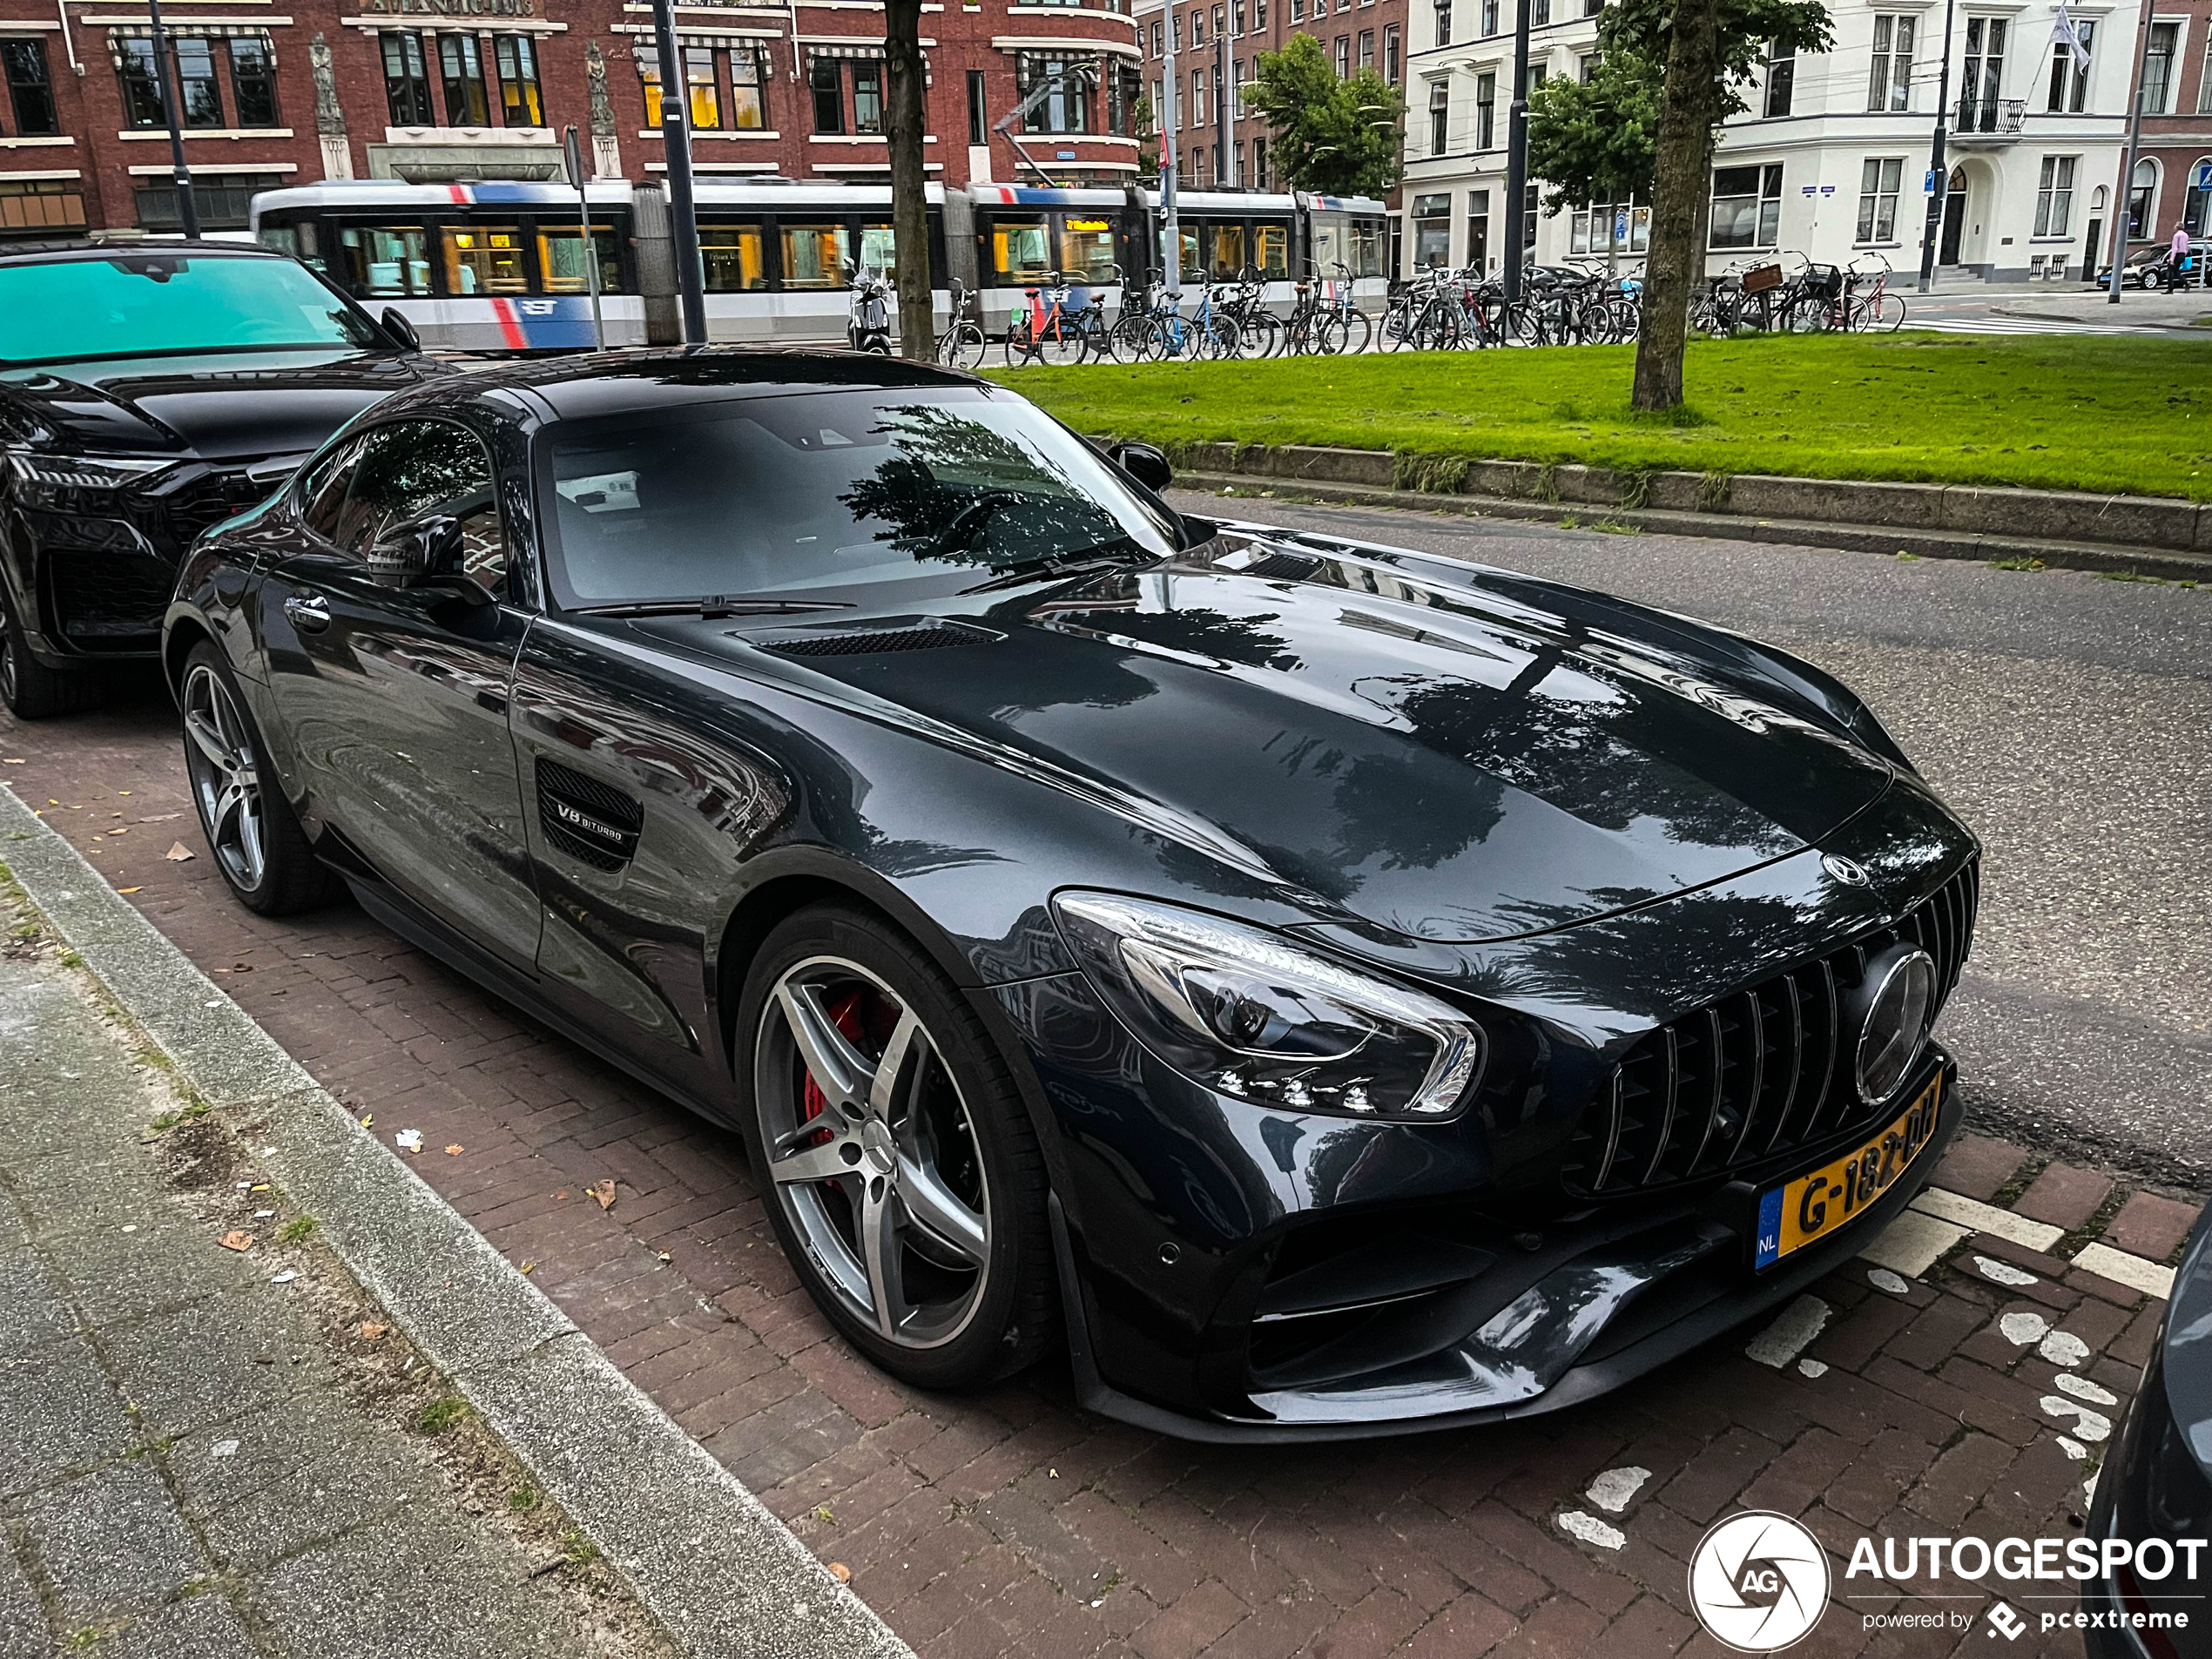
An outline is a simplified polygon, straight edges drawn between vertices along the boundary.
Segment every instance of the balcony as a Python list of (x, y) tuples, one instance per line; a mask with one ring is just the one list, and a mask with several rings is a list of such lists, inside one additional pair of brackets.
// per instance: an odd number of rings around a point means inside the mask
[(2007, 145), (2020, 136), (2025, 111), (2025, 100), (1966, 97), (1959, 99), (1954, 108), (1952, 142), (1966, 148)]

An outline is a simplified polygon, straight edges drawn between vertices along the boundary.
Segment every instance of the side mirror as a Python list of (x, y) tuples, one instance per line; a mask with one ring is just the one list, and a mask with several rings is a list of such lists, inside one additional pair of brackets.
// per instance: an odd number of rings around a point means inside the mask
[(1171, 466), (1163, 452), (1155, 445), (1131, 441), (1115, 444), (1109, 450), (1109, 456), (1132, 477), (1155, 493), (1163, 493), (1171, 486), (1173, 476)]
[(420, 338), (412, 322), (395, 307), (386, 307), (379, 320), (382, 328), (409, 352), (419, 352), (421, 348)]
[(459, 522), (449, 516), (431, 516), (392, 529), (369, 547), (366, 562), (372, 579), (385, 586), (397, 588), (417, 586), (458, 575), (463, 543)]

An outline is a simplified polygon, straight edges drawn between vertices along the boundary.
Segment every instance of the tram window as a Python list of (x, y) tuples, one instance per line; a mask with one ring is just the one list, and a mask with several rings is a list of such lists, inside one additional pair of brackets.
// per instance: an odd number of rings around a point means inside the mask
[(1002, 283), (1035, 284), (1053, 268), (1047, 222), (1041, 219), (1030, 221), (998, 221), (991, 227), (995, 272)]
[(1205, 274), (1200, 254), (1200, 235), (1194, 229), (1181, 231), (1181, 273), (1184, 280), (1202, 280)]
[[(589, 287), (581, 258), (582, 238), (577, 226), (551, 227), (541, 225), (537, 236), (539, 263), (545, 293), (584, 293)], [(592, 239), (599, 263), (599, 286), (602, 292), (613, 292), (619, 287), (619, 270), (615, 234), (611, 226), (594, 225)]]
[(1263, 226), (1256, 228), (1257, 264), (1264, 276), (1274, 279), (1285, 278), (1289, 273), (1288, 236), (1287, 227), (1279, 226)]
[(444, 232), (445, 271), (448, 292), (455, 295), (522, 293), (528, 291), (520, 227), (509, 226), (448, 229)]
[(846, 286), (846, 265), (850, 256), (850, 233), (840, 225), (786, 226), (781, 228), (784, 288), (819, 289), (840, 287)]
[(1109, 221), (1101, 219), (1087, 219), (1069, 215), (1063, 220), (1060, 243), (1060, 267), (1069, 280), (1109, 284), (1113, 280), (1116, 264), (1113, 230)]
[(338, 234), (343, 280), (355, 295), (366, 297), (426, 295), (432, 292), (425, 231), (415, 226), (342, 228)]
[(886, 280), (895, 280), (897, 266), (895, 239), (893, 227), (888, 225), (863, 225), (860, 229), (860, 265), (877, 271)]
[(717, 292), (756, 292), (766, 290), (762, 232), (758, 226), (702, 226), (699, 233), (707, 290)]
[(1350, 263), (1355, 277), (1381, 277), (1385, 270), (1385, 225), (1377, 221), (1363, 221), (1353, 225), (1352, 234), (1354, 257)]
[(1350, 264), (1345, 246), (1342, 227), (1335, 224), (1324, 222), (1318, 218), (1313, 222), (1312, 231), (1312, 256), (1315, 270), (1322, 279), (1336, 279), (1339, 274), (1335, 267), (1339, 263)]
[(1211, 226), (1212, 275), (1216, 280), (1233, 278), (1246, 264), (1246, 240), (1244, 226), (1241, 224), (1222, 223)]
[(297, 258), (300, 251), (297, 226), (288, 224), (265, 224), (259, 228), (256, 239), (262, 245)]

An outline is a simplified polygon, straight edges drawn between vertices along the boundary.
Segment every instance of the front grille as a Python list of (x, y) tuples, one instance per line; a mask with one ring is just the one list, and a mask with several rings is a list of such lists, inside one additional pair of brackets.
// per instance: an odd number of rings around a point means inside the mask
[(62, 635), (87, 650), (113, 649), (143, 644), (144, 637), (158, 633), (175, 583), (174, 570), (163, 561), (137, 551), (102, 551), (57, 549), (48, 557), (55, 611)]
[(169, 525), (179, 551), (188, 549), (199, 536), (214, 524), (257, 505), (273, 491), (273, 484), (254, 482), (243, 470), (211, 472), (179, 489), (166, 500)]
[(1935, 961), (1939, 1011), (1954, 988), (1970, 948), (1978, 900), (1978, 867), (1971, 861), (1897, 924), (1869, 933), (1838, 950), (1670, 1022), (1640, 1040), (1607, 1078), (1571, 1143), (1564, 1178), (1570, 1190), (1602, 1197), (1636, 1192), (1750, 1167), (1876, 1121), (1887, 1106), (1865, 1107), (1852, 1082), (1850, 1034), (1844, 1029), (1845, 1001), (1860, 982), (1868, 958), (1899, 941), (1916, 944)]

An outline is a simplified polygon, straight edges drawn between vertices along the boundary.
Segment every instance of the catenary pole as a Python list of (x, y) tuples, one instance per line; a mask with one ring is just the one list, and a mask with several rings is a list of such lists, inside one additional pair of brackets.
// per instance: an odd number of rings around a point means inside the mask
[(2120, 304), (2122, 269), (2132, 199), (2132, 181), (2138, 159), (2146, 87), (2145, 82), (2152, 18), (2148, 13), (2139, 17), (2139, 56), (2133, 83), (2134, 100), (2127, 151), (2113, 214), (2113, 238), (2107, 300), (2109, 304)]
[(1529, 251), (1522, 246), (1525, 221), (1523, 205), (1527, 185), (1527, 111), (1530, 43), (1529, 0), (1515, 0), (1515, 24), (1512, 102), (1509, 109), (1506, 196), (1504, 286), (1508, 305), (1521, 299), (1523, 265)]
[(1949, 71), (1952, 57), (1955, 0), (1946, 0), (1943, 55), (1939, 72), (1938, 105), (1932, 143), (1930, 165), (1933, 187), (1928, 193), (1918, 289), (1922, 294), (1931, 292), (1939, 239), (1948, 193), (1948, 173), (1946, 158)]
[(685, 344), (705, 344), (708, 338), (687, 118), (688, 78), (677, 46), (671, 0), (653, 0), (653, 14), (661, 94), (661, 122), (670, 208), (671, 247)]
[(185, 238), (198, 239), (200, 230), (193, 185), (185, 154), (180, 127), (181, 77), (176, 71), (172, 47), (165, 28), (158, 0), (149, 0), (149, 17), (161, 104), (167, 129), (181, 229)]

